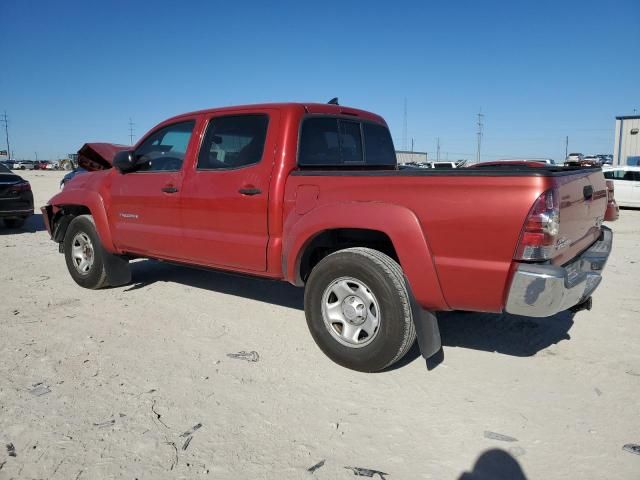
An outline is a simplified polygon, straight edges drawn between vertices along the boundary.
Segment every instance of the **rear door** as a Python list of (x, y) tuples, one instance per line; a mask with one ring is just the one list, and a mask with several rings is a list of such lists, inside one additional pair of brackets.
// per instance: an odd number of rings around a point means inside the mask
[(191, 263), (260, 272), (267, 270), (266, 255), (268, 239), (268, 210), (269, 190), (280, 117), (278, 110), (266, 109), (258, 111), (216, 114), (206, 118), (207, 126), (194, 167), (185, 177), (182, 193), (182, 207), (184, 226), (184, 244)]
[(109, 214), (116, 246), (123, 250), (148, 256), (175, 259), (181, 259), (182, 238), (180, 200), (185, 159), (192, 156), (191, 152), (195, 147), (192, 133), (195, 127), (195, 119), (187, 119), (164, 126), (154, 131), (136, 148), (134, 155), (141, 163), (141, 168), (135, 172), (124, 174), (114, 172), (111, 187), (111, 207)]

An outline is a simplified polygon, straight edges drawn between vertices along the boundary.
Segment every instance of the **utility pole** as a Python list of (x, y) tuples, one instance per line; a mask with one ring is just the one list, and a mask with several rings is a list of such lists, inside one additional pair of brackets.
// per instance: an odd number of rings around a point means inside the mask
[(38, 154), (37, 152), (33, 152), (35, 153), (35, 160), (37, 163), (38, 159)]
[(437, 148), (436, 161), (440, 162), (440, 139), (441, 138), (437, 137)]
[(569, 140), (568, 136), (566, 136), (565, 141), (565, 160), (567, 159), (568, 155), (568, 144)]
[(135, 124), (132, 121), (131, 116), (129, 119), (129, 129), (130, 145), (132, 145), (135, 143), (133, 142), (134, 136), (134, 128)]
[(484, 114), (481, 113), (481, 108), (480, 111), (477, 115), (478, 117), (478, 121), (477, 123), (478, 127), (477, 136), (477, 163), (480, 163), (481, 159), (481, 146), (483, 133), (483, 129), (484, 125), (483, 122)]
[(402, 137), (403, 145), (403, 150), (407, 151), (407, 100), (405, 96), (404, 101), (404, 105), (403, 126), (403, 139)]
[(411, 141), (411, 152), (415, 151), (414, 150), (414, 138), (412, 138)]
[(9, 140), (8, 125), (9, 122), (6, 111), (5, 111), (3, 115), (0, 119), (0, 122), (4, 123), (6, 138), (7, 150), (8, 160), (11, 160), (11, 152)]

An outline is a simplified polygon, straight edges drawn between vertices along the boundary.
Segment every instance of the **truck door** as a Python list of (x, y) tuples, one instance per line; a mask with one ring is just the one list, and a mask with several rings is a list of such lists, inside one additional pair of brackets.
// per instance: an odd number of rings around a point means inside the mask
[(267, 270), (266, 255), (268, 239), (268, 206), (270, 181), (274, 163), (274, 155), (279, 124), (279, 111), (269, 109), (259, 112), (214, 114), (206, 119), (207, 125), (194, 169), (188, 172), (183, 182), (182, 201), (184, 244), (189, 255), (188, 261), (197, 264), (260, 272)]
[(117, 247), (127, 251), (155, 257), (181, 259), (182, 241), (180, 199), (185, 159), (189, 150), (190, 142), (195, 124), (195, 120), (191, 119), (164, 126), (149, 134), (145, 140), (136, 148), (134, 154), (141, 164), (140, 169), (130, 173), (114, 175), (111, 187), (111, 208), (109, 212), (110, 221), (113, 226), (114, 241)]

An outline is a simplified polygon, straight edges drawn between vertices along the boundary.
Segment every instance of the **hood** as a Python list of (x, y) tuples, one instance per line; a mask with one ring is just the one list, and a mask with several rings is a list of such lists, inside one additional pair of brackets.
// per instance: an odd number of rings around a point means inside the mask
[(113, 159), (117, 152), (132, 148), (130, 146), (106, 143), (85, 143), (78, 152), (78, 165), (88, 171), (104, 170), (112, 167)]

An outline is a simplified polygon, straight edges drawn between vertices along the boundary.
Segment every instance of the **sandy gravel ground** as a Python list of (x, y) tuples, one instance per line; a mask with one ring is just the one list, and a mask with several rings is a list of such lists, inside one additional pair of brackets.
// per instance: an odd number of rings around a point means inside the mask
[[(76, 286), (37, 215), (21, 231), (0, 229), (0, 479), (197, 478), (240, 479), (341, 479), (362, 478), (411, 479), (640, 479), (640, 456), (623, 450), (625, 444), (640, 443), (640, 211), (625, 210), (615, 225), (615, 248), (592, 311), (540, 320), (519, 317), (455, 312), (440, 315), (445, 362), (428, 372), (415, 348), (398, 368), (379, 374), (359, 374), (334, 365), (320, 351), (309, 336), (302, 309), (302, 292), (286, 284), (243, 278), (146, 261), (134, 263), (132, 286), (92, 292)], [(27, 172), (24, 176), (32, 182), (38, 207), (56, 191), (61, 172)], [(228, 353), (249, 352), (248, 358), (230, 358)]]

